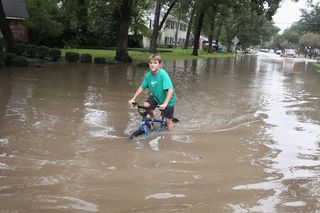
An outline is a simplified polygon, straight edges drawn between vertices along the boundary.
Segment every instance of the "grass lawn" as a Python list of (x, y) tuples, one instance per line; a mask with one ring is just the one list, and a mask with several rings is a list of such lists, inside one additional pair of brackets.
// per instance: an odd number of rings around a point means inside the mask
[[(203, 49), (199, 50), (199, 56), (195, 56), (191, 55), (192, 51), (192, 49), (191, 48), (187, 49), (177, 48), (158, 48), (158, 50), (163, 60), (167, 61), (171, 60), (180, 59), (199, 59), (219, 57), (231, 57), (234, 55), (231, 53), (211, 53), (213, 54), (206, 53)], [(115, 56), (116, 52), (116, 50), (108, 50), (88, 49), (62, 49), (62, 55), (64, 58), (65, 52), (77, 52), (81, 54), (90, 54), (94, 57), (102, 57), (107, 58), (113, 60)], [(150, 54), (147, 50), (143, 49), (139, 49), (137, 48), (135, 49), (129, 49), (128, 53), (129, 53), (130, 57), (132, 57), (134, 63), (137, 62), (135, 63), (145, 62), (148, 58)]]
[(319, 63), (314, 65), (317, 67), (317, 71), (320, 72), (320, 64)]

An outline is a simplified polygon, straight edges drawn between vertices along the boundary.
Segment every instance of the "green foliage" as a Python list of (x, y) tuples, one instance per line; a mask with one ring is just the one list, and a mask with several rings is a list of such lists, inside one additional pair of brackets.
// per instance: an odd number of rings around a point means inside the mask
[(0, 53), (4, 52), (3, 51), (4, 46), (3, 39), (4, 38), (0, 38)]
[(25, 67), (29, 66), (29, 63), (27, 59), (22, 56), (17, 56), (13, 57), (11, 65), (13, 66), (20, 67)]
[(302, 17), (299, 22), (302, 24), (303, 28), (303, 30), (307, 32), (320, 33), (320, 3), (316, 3), (312, 4), (312, 2), (310, 5), (311, 9), (310, 11), (304, 10), (302, 10)]
[(80, 62), (83, 63), (92, 63), (92, 55), (90, 54), (81, 54), (80, 58)]
[(39, 47), (39, 53), (38, 54), (39, 58), (42, 58), (43, 59), (49, 55), (49, 50), (50, 52), (49, 47), (42, 45), (40, 46)]
[(5, 63), (6, 55), (4, 52), (0, 52), (0, 65), (4, 64)]
[(56, 61), (61, 58), (61, 50), (57, 48), (52, 48), (49, 53), (49, 55), (53, 61)]
[(17, 55), (13, 53), (7, 52), (5, 54), (5, 64), (9, 66), (12, 65), (13, 60)]
[(128, 38), (128, 47), (137, 48), (141, 48), (143, 47), (142, 42), (143, 38), (142, 35), (129, 35)]
[(106, 59), (102, 57), (95, 57), (94, 59), (94, 63), (99, 64), (105, 64), (106, 63)]
[[(232, 54), (222, 54), (218, 53), (214, 54), (209, 54), (203, 51), (199, 51), (199, 57), (191, 55), (192, 49), (172, 48), (169, 49), (167, 48), (164, 49), (158, 48), (158, 52), (160, 53), (163, 60), (165, 61), (169, 61), (177, 59), (197, 59), (202, 58), (225, 57), (231, 57), (234, 55)], [(106, 60), (110, 61), (114, 59), (115, 51), (113, 50), (109, 50), (81, 49), (61, 49), (64, 53), (72, 51), (75, 52), (92, 54), (91, 55), (95, 58), (94, 61), (96, 64), (96, 60), (101, 60), (104, 64)], [(133, 58), (134, 62), (135, 63), (141, 61), (146, 62), (148, 58), (150, 55), (149, 51), (145, 49), (135, 49), (129, 50), (129, 55)], [(95, 59), (98, 58), (100, 59)]]
[(34, 57), (36, 57), (38, 53), (39, 50), (37, 45), (31, 44), (30, 44), (26, 46), (26, 51), (25, 51), (27, 56)]
[(65, 57), (65, 59), (69, 62), (74, 62), (72, 63), (77, 62), (78, 62), (80, 58), (80, 54), (77, 52), (66, 52)]
[(299, 45), (305, 47), (309, 47), (313, 49), (314, 48), (320, 48), (320, 34), (311, 33), (307, 33), (305, 34), (301, 37), (299, 41)]
[(58, 4), (56, 0), (26, 0), (25, 2), (29, 16), (27, 20), (27, 25), (31, 32), (31, 37), (33, 40), (33, 42), (37, 42), (39, 44), (43, 42), (41, 41), (48, 37), (55, 37), (61, 35), (63, 31), (62, 25), (60, 22), (60, 17), (59, 8)]
[(26, 45), (23, 43), (17, 43), (17, 42), (13, 45), (13, 49), (12, 52), (18, 55), (22, 55), (26, 50)]

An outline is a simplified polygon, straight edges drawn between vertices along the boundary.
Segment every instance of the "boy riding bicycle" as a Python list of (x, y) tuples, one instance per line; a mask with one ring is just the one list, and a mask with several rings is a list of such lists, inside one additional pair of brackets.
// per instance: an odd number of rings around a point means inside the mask
[(144, 77), (143, 81), (140, 86), (137, 90), (132, 98), (128, 101), (130, 104), (134, 103), (136, 98), (147, 88), (151, 93), (150, 97), (144, 102), (144, 107), (150, 109), (149, 115), (152, 119), (154, 116), (153, 111), (158, 105), (162, 114), (165, 118), (166, 123), (169, 130), (173, 130), (173, 120), (174, 108), (176, 101), (176, 94), (170, 77), (166, 71), (162, 67), (161, 60), (161, 56), (158, 54), (152, 54), (148, 59), (150, 71), (148, 71)]

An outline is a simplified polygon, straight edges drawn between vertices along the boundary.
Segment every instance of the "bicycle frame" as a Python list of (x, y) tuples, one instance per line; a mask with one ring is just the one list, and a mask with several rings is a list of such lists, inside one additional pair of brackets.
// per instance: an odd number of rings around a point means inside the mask
[[(150, 130), (151, 131), (159, 131), (157, 130), (163, 129), (167, 127), (167, 125), (162, 115), (161, 119), (152, 118), (148, 118), (147, 116), (149, 113), (148, 109), (144, 108), (146, 107), (141, 106), (136, 103), (133, 103), (133, 106), (138, 108), (138, 113), (142, 116), (142, 120), (140, 125), (138, 129), (132, 134), (130, 136), (131, 139), (139, 135), (144, 134), (144, 137), (147, 137)], [(158, 123), (160, 127), (156, 127), (155, 128), (154, 123)], [(144, 109), (143, 110), (143, 111), (140, 110)]]

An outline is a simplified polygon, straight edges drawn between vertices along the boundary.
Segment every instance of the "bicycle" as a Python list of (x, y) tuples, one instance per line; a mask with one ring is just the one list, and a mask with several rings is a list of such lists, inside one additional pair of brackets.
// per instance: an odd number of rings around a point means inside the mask
[[(166, 124), (164, 116), (162, 116), (162, 114), (160, 119), (147, 117), (150, 111), (146, 108), (145, 107), (140, 105), (137, 103), (132, 103), (133, 108), (137, 108), (138, 112), (142, 117), (142, 120), (138, 129), (132, 133), (129, 137), (130, 140), (137, 137), (141, 135), (144, 135), (144, 137), (147, 137), (149, 133), (150, 132), (159, 131), (159, 130), (167, 128), (167, 124)], [(176, 118), (173, 118), (173, 122), (178, 122), (180, 121)]]

